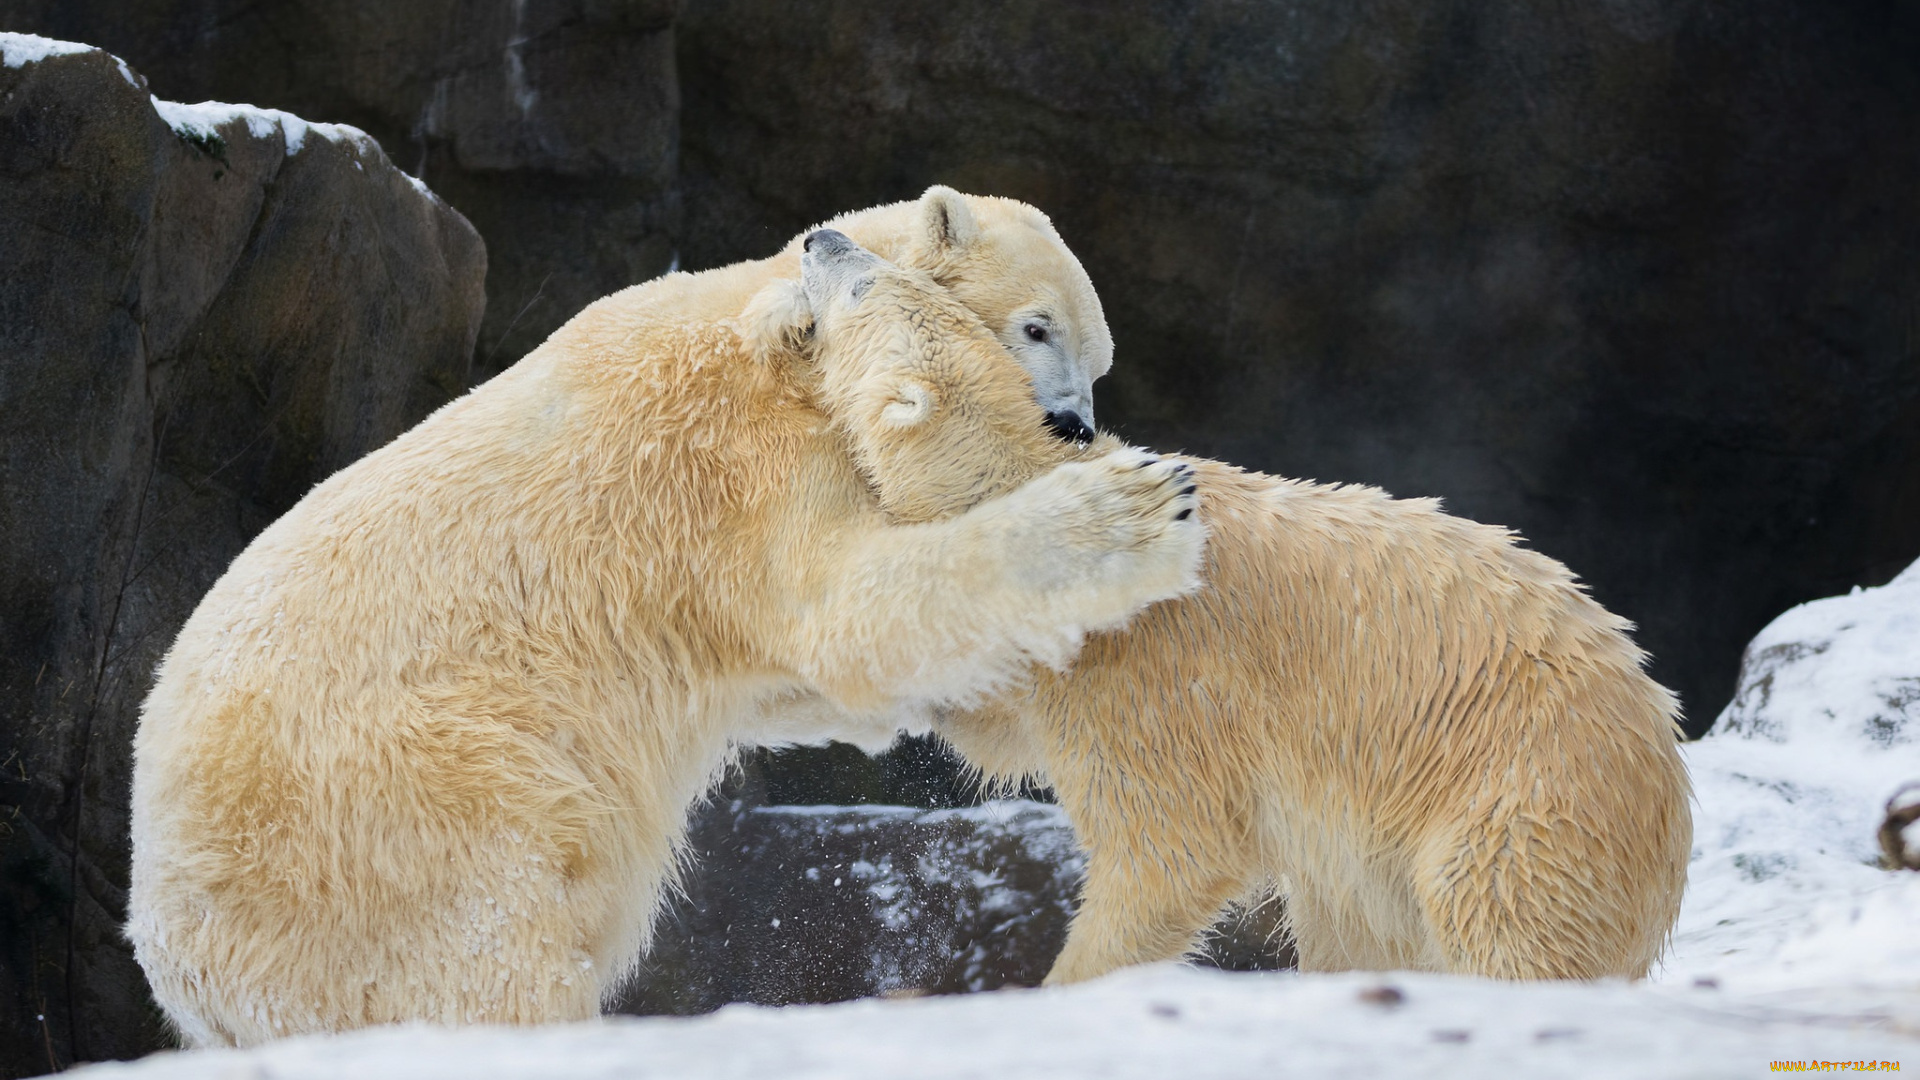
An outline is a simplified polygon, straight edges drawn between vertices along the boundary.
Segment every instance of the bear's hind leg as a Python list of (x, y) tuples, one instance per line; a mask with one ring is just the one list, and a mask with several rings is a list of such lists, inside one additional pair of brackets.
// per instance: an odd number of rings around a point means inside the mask
[(1585, 828), (1560, 816), (1525, 807), (1503, 808), (1464, 827), (1444, 830), (1448, 838), (1429, 843), (1415, 865), (1413, 886), (1430, 939), (1430, 948), (1446, 971), (1507, 979), (1582, 979), (1616, 975), (1643, 976), (1646, 965), (1623, 947), (1633, 930), (1607, 902), (1604, 891), (1620, 884), (1596, 882), (1589, 850), (1598, 841)]

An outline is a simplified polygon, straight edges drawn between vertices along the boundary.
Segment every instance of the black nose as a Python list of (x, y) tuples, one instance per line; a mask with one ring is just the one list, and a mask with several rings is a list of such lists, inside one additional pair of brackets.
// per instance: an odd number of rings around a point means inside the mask
[(820, 255), (831, 256), (843, 254), (853, 249), (855, 245), (845, 234), (833, 229), (819, 229), (807, 235), (803, 242), (803, 251), (814, 252), (818, 247)]
[(1086, 443), (1093, 440), (1095, 433), (1078, 414), (1070, 410), (1048, 412), (1045, 423), (1061, 440), (1079, 443)]

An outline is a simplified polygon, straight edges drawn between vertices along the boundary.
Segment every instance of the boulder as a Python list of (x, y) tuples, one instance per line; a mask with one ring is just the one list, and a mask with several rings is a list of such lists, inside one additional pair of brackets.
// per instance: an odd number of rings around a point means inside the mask
[(1688, 887), (1663, 977), (1677, 982), (1698, 976), (1798, 988), (1879, 982), (1892, 987), (1920, 965), (1920, 876), (1904, 869), (1919, 833), (1920, 791), (1920, 570), (1918, 562), (1886, 584), (1802, 604), (1779, 615), (1749, 642), (1736, 694), (1708, 734), (1684, 749), (1697, 803)]
[(317, 4), (283, 0), (8, 0), (0, 5), (0, 30), (18, 30), (98, 44), (131, 62), (164, 98), (252, 102), (323, 120), (350, 123), (372, 134), (394, 159), (467, 216), (486, 240), (490, 259), (488, 311), (477, 350), (478, 376), (489, 376), (532, 348), (591, 300), (665, 271), (675, 258), (678, 94), (672, 25), (677, 0), (349, 0)]
[[(1086, 861), (1057, 806), (1013, 800), (939, 811), (893, 806), (749, 806), (737, 800), (716, 802), (699, 815), (691, 834), (688, 879), (657, 922), (654, 945), (613, 1011), (642, 1014), (695, 1014), (733, 1002), (778, 1005), (869, 997), (960, 993), (1039, 984), (1064, 942)], [(1228, 914), (1196, 958), (1202, 965), (1243, 970), (1291, 967), (1294, 957), (1280, 930), (1278, 901)]]
[(0, 1074), (30, 1075), (80, 1060), (132, 1056), (166, 1042), (129, 948), (120, 937), (128, 870), (127, 808), (132, 730), (155, 665), (198, 599), (251, 537), (326, 476), (401, 432), (465, 387), (484, 302), (485, 249), (467, 221), (402, 171), (364, 133), (252, 108), (176, 105), (151, 98), (144, 79), (106, 51), (0, 34), (0, 292), (0, 761)]
[(1008, 5), (981, 0), (896, 4), (710, 0), (688, 6), (679, 22), (687, 265), (698, 268), (763, 254), (832, 212), (915, 195), (931, 182), (1027, 199), (1050, 213), (1102, 292), (1118, 347), (1113, 373), (1099, 384), (1100, 420), (1139, 441), (1290, 475), (1378, 484), (1401, 496), (1443, 495), (1452, 511), (1514, 528), (1585, 577), (1604, 604), (1637, 621), (1656, 676), (1682, 694), (1696, 735), (1730, 697), (1743, 645), (1773, 614), (1811, 598), (1887, 580), (1920, 550), (1920, 205), (1910, 194), (1920, 170), (1920, 6), (1817, 0), (1622, 0), (1551, 6), (1434, 0)]

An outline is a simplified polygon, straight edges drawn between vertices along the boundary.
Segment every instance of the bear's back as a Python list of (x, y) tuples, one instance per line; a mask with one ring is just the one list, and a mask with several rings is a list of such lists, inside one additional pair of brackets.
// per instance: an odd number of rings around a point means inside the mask
[[(1085, 697), (1087, 680), (1111, 681), (1109, 691), (1137, 701), (1189, 697), (1198, 683), (1240, 760), (1260, 763), (1257, 770), (1324, 793), (1346, 792), (1370, 814), (1396, 811), (1377, 795), (1382, 782), (1400, 783), (1411, 815), (1425, 785), (1465, 784), (1467, 777), (1532, 757), (1545, 770), (1571, 756), (1602, 755), (1684, 783), (1673, 746), (1675, 705), (1671, 695), (1645, 675), (1625, 623), (1589, 598), (1564, 565), (1516, 545), (1509, 531), (1444, 514), (1433, 499), (1395, 499), (1374, 488), (1285, 479), (1196, 460), (1210, 547), (1202, 592), (1148, 609), (1127, 632), (1092, 639), (1070, 677)], [(1505, 726), (1500, 737), (1486, 738), (1488, 725)]]

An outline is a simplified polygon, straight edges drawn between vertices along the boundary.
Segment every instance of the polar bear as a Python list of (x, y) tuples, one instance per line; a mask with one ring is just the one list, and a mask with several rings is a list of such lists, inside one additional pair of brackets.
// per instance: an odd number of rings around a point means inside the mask
[[(1018, 200), (964, 194), (936, 184), (915, 201), (893, 203), (845, 214), (798, 236), (773, 257), (733, 268), (744, 289), (776, 281), (797, 281), (806, 239), (824, 232), (838, 233), (875, 258), (924, 273), (976, 317), (1029, 375), (1032, 395), (1045, 412), (1047, 429), (1060, 440), (1083, 443), (1092, 438), (1095, 419), (1092, 383), (1110, 370), (1114, 348), (1099, 297), (1081, 265), (1043, 212)], [(745, 743), (774, 746), (844, 741), (878, 753), (904, 732), (924, 733), (931, 719), (919, 711), (877, 710), (853, 716), (816, 695), (802, 692), (759, 700), (755, 718), (743, 719), (739, 738)], [(1001, 443), (999, 453), (1016, 454), (1012, 443)]]
[(1646, 676), (1626, 623), (1593, 601), (1559, 562), (1515, 545), (1512, 532), (1441, 514), (1436, 500), (1391, 498), (1376, 489), (1288, 480), (1194, 459), (1209, 536), (1204, 590), (1146, 611), (1124, 631), (1091, 638), (1068, 672), (1038, 669), (1030, 685), (981, 710), (943, 710), (934, 728), (985, 774), (1005, 780), (1029, 775), (1052, 785), (1089, 857), (1081, 906), (1047, 982), (1068, 983), (1183, 953), (1229, 901), (1282, 893), (1302, 970), (1415, 969), (1508, 978), (1643, 977), (1660, 954), (1678, 914), (1693, 831), (1673, 695)]
[[(1017, 200), (966, 195), (936, 184), (916, 202), (891, 204), (843, 215), (820, 227), (844, 235), (877, 258), (926, 273), (980, 319), (1028, 373), (1051, 430), (1071, 442), (1091, 439), (1096, 418), (1091, 385), (1111, 368), (1113, 344), (1098, 295), (1083, 269), (1043, 212)], [(804, 240), (798, 237), (768, 264), (773, 271), (786, 278)]]
[[(642, 948), (687, 812), (768, 701), (813, 697), (857, 718), (972, 698), (1031, 663), (1063, 664), (1086, 634), (1193, 587), (1204, 544), (1189, 470), (1132, 450), (1056, 464), (1033, 382), (976, 320), (958, 341), (916, 314), (933, 301), (890, 307), (897, 317), (846, 321), (808, 348), (806, 294), (754, 264), (657, 280), (594, 303), (519, 364), (317, 487), (246, 549), (194, 611), (161, 665), (135, 740), (129, 935), (157, 999), (189, 1045), (231, 1044), (394, 1021), (529, 1022), (587, 1017)], [(879, 444), (942, 437), (928, 419), (976, 415), (969, 440), (940, 442), (946, 467), (1033, 479), (936, 521), (903, 524), (887, 515), (829, 406), (878, 408)], [(991, 273), (1046, 275), (1047, 260), (1004, 259)], [(972, 394), (1002, 404), (993, 414), (957, 410)], [(985, 225), (962, 241), (988, 251), (999, 232)], [(952, 206), (941, 206), (940, 236), (953, 241)], [(970, 470), (950, 454), (980, 454)]]
[[(1592, 600), (1559, 562), (1516, 546), (1511, 532), (1442, 514), (1434, 499), (1395, 500), (1374, 488), (1291, 481), (1195, 459), (1209, 541), (1203, 590), (1150, 608), (1125, 630), (1095, 635), (1067, 671), (1042, 667), (990, 706), (940, 711), (934, 728), (990, 778), (1050, 782), (1090, 857), (1083, 901), (1049, 982), (1083, 981), (1124, 965), (1178, 957), (1229, 901), (1282, 890), (1304, 970), (1415, 968), (1509, 978), (1641, 977), (1660, 953), (1678, 912), (1691, 839), (1688, 780), (1679, 754), (1676, 699), (1646, 675), (1625, 623)], [(914, 521), (975, 504), (1055, 462), (1111, 453), (1108, 435), (1081, 449), (1029, 431), (1025, 467), (981, 475), (968, 458), (931, 442), (855, 451), (884, 505)], [(870, 257), (865, 279), (888, 276), (884, 263)]]

